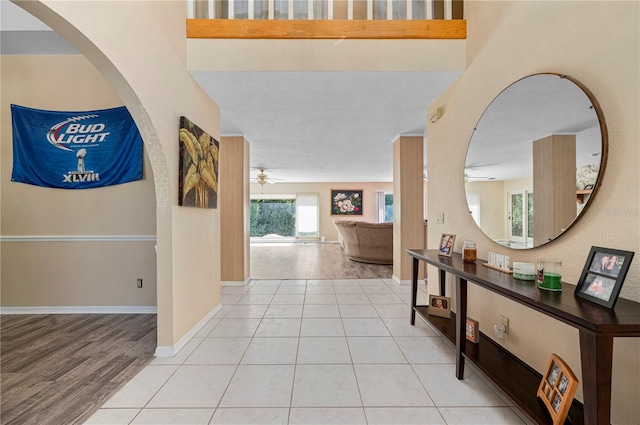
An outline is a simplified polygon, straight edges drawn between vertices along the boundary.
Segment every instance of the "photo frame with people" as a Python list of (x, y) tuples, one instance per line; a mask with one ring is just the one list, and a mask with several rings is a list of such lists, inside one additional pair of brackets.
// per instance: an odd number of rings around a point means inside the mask
[(441, 239), (438, 251), (438, 255), (442, 256), (451, 257), (453, 252), (456, 236), (455, 234), (447, 234), (443, 233)]
[(447, 318), (450, 318), (451, 314), (450, 310), (451, 306), (451, 301), (449, 297), (432, 295), (429, 295), (429, 299), (428, 314), (430, 315)]
[(613, 310), (632, 259), (635, 252), (592, 246), (574, 293), (578, 297), (595, 303)]
[(552, 354), (549, 360), (546, 370), (539, 385), (537, 392), (537, 396), (543, 403), (551, 416), (553, 425), (560, 425), (564, 423), (569, 411), (578, 387), (579, 382), (576, 376), (566, 363), (557, 354)]

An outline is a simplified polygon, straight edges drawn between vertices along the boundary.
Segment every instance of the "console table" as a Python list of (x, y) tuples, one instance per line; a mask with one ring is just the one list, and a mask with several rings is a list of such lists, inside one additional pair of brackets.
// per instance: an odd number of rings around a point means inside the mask
[[(412, 293), (411, 324), (415, 325), (415, 314), (419, 314), (432, 323), (456, 344), (456, 377), (463, 380), (465, 358), (473, 362), (499, 386), (533, 419), (540, 423), (548, 423), (549, 419), (536, 397), (537, 387), (541, 379), (541, 375), (483, 335), (480, 344), (466, 344), (467, 292), (468, 282), (482, 287), (576, 328), (579, 332), (584, 408), (584, 413), (574, 407), (570, 412), (573, 423), (598, 424), (610, 424), (612, 354), (613, 356), (613, 337), (640, 337), (640, 303), (619, 298), (614, 311), (574, 296), (575, 286), (563, 282), (563, 291), (553, 292), (538, 289), (535, 283), (514, 279), (511, 275), (480, 265), (487, 261), (479, 260), (474, 263), (464, 263), (460, 254), (455, 253), (450, 257), (438, 256), (438, 250), (411, 249), (406, 251), (412, 258)], [(439, 269), (439, 295), (445, 295), (445, 274), (450, 272), (455, 278), (456, 308), (455, 319), (442, 319), (428, 315), (428, 305), (417, 305), (418, 266), (421, 260)]]

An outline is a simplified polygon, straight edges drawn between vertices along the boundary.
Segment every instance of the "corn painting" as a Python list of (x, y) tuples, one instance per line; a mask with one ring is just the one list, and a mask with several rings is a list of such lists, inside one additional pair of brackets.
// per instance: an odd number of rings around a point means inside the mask
[(217, 200), (219, 153), (219, 142), (213, 138), (185, 117), (181, 117), (179, 135), (180, 157), (179, 182), (179, 205), (203, 208), (217, 208)]

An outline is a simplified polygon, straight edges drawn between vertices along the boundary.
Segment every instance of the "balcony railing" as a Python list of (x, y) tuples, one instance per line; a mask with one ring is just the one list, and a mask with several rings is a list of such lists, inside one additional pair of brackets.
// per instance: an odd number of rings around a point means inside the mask
[(457, 0), (191, 0), (189, 4), (189, 18), (204, 19), (216, 19), (275, 20), (404, 20), (463, 19), (463, 0)]

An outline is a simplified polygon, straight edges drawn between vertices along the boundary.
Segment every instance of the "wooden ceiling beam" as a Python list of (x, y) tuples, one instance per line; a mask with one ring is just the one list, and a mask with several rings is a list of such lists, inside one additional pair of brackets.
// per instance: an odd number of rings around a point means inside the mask
[(466, 20), (240, 20), (218, 19), (187, 19), (187, 38), (232, 39), (466, 39)]

